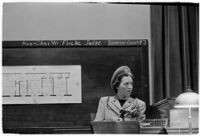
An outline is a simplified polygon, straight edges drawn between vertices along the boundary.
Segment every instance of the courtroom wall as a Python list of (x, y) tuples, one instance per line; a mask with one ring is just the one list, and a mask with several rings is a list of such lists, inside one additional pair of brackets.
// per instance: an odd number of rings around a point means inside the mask
[(146, 39), (150, 40), (150, 5), (128, 4), (106, 4), (100, 3), (96, 4), (76, 3), (71, 4), (65, 3), (60, 3), (48, 4), (42, 3), (38, 4), (24, 3), (7, 3), (3, 5), (3, 40), (69, 40), (73, 40), (96, 39)]

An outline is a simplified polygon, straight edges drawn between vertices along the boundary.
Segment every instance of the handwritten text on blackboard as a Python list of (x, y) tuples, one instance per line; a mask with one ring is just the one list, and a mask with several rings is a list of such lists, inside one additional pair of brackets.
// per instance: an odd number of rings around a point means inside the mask
[(47, 40), (29, 41), (5, 41), (3, 42), (3, 46), (4, 48), (21, 47), (56, 47), (101, 47), (118, 46), (144, 46), (148, 44), (148, 41), (145, 39), (141, 39), (137, 40), (133, 39), (134, 40)]

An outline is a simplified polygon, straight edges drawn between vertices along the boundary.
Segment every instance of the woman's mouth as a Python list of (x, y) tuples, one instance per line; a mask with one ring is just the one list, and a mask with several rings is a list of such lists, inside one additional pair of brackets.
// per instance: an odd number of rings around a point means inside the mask
[(126, 93), (131, 93), (131, 90), (127, 90), (129, 91), (126, 91)]

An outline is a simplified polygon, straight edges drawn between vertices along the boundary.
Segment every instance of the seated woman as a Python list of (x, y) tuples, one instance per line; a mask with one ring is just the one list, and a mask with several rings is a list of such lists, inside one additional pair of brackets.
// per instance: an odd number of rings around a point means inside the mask
[(95, 120), (93, 121), (117, 121), (115, 122), (124, 121), (133, 121), (135, 120), (140, 121), (145, 119), (145, 117), (144, 113), (146, 109), (146, 105), (144, 101), (137, 99), (139, 98), (131, 98), (130, 96), (133, 89), (133, 76), (129, 67), (125, 66), (121, 66), (114, 72), (110, 82), (111, 88), (115, 91), (116, 95), (115, 96), (111, 96), (103, 97), (100, 99), (98, 108)]

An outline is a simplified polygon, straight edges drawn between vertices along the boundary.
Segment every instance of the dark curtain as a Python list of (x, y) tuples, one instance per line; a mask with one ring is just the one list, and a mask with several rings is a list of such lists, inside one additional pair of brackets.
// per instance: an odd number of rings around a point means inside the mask
[(198, 62), (199, 38), (199, 4), (157, 4), (155, 5), (151, 5), (151, 40), (152, 74), (153, 102), (157, 102), (165, 98), (177, 97), (180, 93), (184, 92), (187, 88), (191, 88), (194, 92), (198, 92)]

